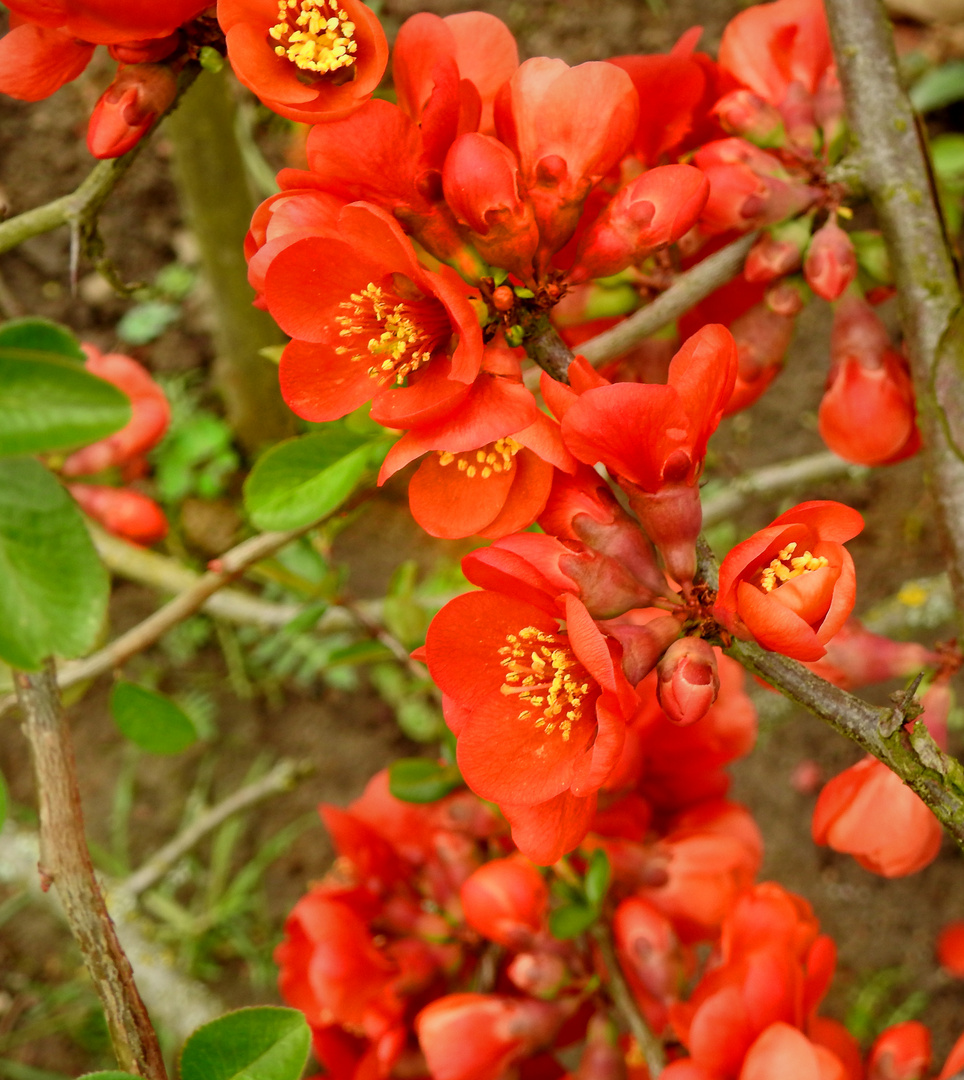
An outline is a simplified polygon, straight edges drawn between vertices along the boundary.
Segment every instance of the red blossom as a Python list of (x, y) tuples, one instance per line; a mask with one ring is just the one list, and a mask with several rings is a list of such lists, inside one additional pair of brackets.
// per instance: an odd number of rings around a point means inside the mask
[(201, 13), (209, 5), (208, 0), (164, 0), (163, 4), (154, 0), (124, 0), (123, 4), (114, 0), (10, 0), (6, 6), (12, 13), (39, 26), (58, 30), (71, 37), (94, 43), (107, 44), (138, 41), (142, 39), (166, 37)]
[(67, 489), (86, 514), (100, 524), (109, 532), (138, 545), (149, 546), (164, 538), (167, 534), (169, 526), (163, 511), (154, 500), (138, 492), (125, 488), (88, 484), (68, 484)]
[(119, 67), (115, 78), (99, 99), (90, 117), (87, 136), (88, 149), (95, 158), (104, 159), (119, 157), (133, 148), (159, 117), (173, 102), (177, 93), (177, 82), (175, 72), (167, 65), (138, 63)]
[(841, 628), (852, 610), (856, 589), (853, 561), (842, 545), (863, 529), (863, 519), (856, 511), (833, 501), (806, 502), (784, 513), (768, 526), (731, 550), (721, 565), (717, 614), (736, 635), (753, 639), (768, 649), (802, 661), (818, 660), (826, 653), (825, 644)]
[(229, 58), (236, 77), (274, 111), (290, 119), (307, 123), (343, 118), (360, 108), (370, 97), (386, 70), (389, 47), (377, 16), (359, 0), (301, 0), (293, 5), (281, 0), (219, 0), (217, 17), (225, 34)]
[(850, 855), (867, 870), (889, 878), (905, 876), (915, 873), (933, 861), (939, 851), (942, 834), (941, 826), (926, 805), (896, 774), (875, 758), (867, 757), (829, 782), (821, 793), (814, 811), (812, 830), (814, 841)]
[(464, 282), (445, 266), (435, 274), (420, 266), (411, 243), (391, 217), (376, 207), (356, 204), (343, 208), (337, 222), (337, 235), (301, 237), (275, 254), (265, 274), (265, 301), (281, 327), (295, 338), (282, 355), (280, 377), (283, 397), (300, 416), (316, 421), (336, 419), (374, 397), (376, 409), (383, 407), (393, 414), (419, 415), (424, 420), (452, 408), (453, 399), (464, 395), (478, 373), (482, 357), (481, 331)]

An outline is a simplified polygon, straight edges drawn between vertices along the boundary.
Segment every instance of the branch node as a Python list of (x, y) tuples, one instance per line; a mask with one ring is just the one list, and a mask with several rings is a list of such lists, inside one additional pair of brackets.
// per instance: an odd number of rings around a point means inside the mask
[(890, 695), (890, 699), (894, 704), (894, 709), (880, 721), (879, 726), (880, 733), (884, 738), (888, 738), (895, 734), (901, 727), (917, 718), (923, 711), (923, 707), (916, 697), (916, 693), (925, 675), (921, 670), (907, 689), (896, 691)]

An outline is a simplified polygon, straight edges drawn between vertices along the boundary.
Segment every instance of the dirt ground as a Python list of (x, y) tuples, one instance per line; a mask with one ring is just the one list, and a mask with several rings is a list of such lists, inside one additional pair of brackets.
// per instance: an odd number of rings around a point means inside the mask
[[(964, 867), (949, 841), (934, 865), (906, 881), (886, 882), (809, 841), (809, 821), (815, 797), (798, 794), (788, 782), (797, 762), (814, 759), (828, 778), (860, 756), (856, 749), (806, 715), (767, 710), (758, 750), (735, 769), (734, 795), (752, 808), (767, 840), (763, 874), (806, 896), (838, 944), (841, 960), (828, 1011), (843, 1018), (862, 989), (865, 1003), (880, 985), (879, 1017), (918, 1001), (934, 1034), (938, 1061), (964, 1027), (964, 987), (936, 974), (932, 959), (935, 936), (947, 919), (964, 917)], [(135, 862), (173, 834), (197, 777), (216, 760), (211, 789), (217, 798), (234, 790), (258, 755), (309, 760), (315, 774), (249, 818), (239, 853), (243, 857), (321, 800), (345, 804), (374, 771), (415, 747), (399, 734), (389, 708), (371, 689), (340, 690), (322, 685), (241, 700), (233, 693), (224, 651), (211, 641), (185, 667), (157, 648), (141, 662), (163, 667), (161, 685), (167, 693), (202, 690), (215, 703), (216, 756), (202, 746), (174, 759), (142, 758), (135, 767), (136, 788), (131, 814)], [(675, 0), (663, 16), (637, 0), (528, 0), (490, 0), (476, 6), (502, 17), (519, 36), (522, 55), (559, 55), (572, 62), (667, 48), (693, 22), (705, 26), (703, 46), (713, 53), (726, 20), (740, 5)], [(895, 590), (907, 578), (938, 572), (940, 563), (919, 461), (877, 471), (864, 481), (821, 485), (799, 493), (799, 498), (840, 498), (865, 514), (868, 528), (849, 545), (858, 568), (858, 612)], [(83, 146), (84, 119), (105, 81), (103, 63), (47, 101), (32, 106), (0, 98), (0, 201), (12, 215), (72, 190), (92, 166)], [(815, 304), (802, 316), (787, 368), (776, 388), (746, 414), (726, 423), (713, 444), (715, 475), (723, 477), (823, 448), (816, 432), (816, 408), (827, 367), (827, 306)], [(0, 312), (7, 317), (28, 313), (57, 319), (104, 348), (115, 345), (113, 327), (132, 302), (116, 297), (83, 265), (77, 297), (69, 291), (67, 235), (61, 230), (32, 240), (0, 259)], [(148, 146), (107, 206), (102, 219), (104, 241), (126, 280), (151, 279), (158, 269), (190, 250), (169, 171), (170, 146), (162, 134)], [(26, 906), (8, 915), (0, 887), (0, 1047), (49, 987), (61, 986), (78, 968), (71, 944), (47, 917)], [(382, 595), (396, 561), (414, 557), (424, 568), (453, 553), (420, 534), (406, 516), (403, 486), (395, 486), (337, 540), (335, 555), (349, 568), (348, 587), (358, 597)], [(118, 779), (127, 759), (105, 708), (110, 679), (102, 678), (71, 709), (89, 833), (97, 844), (109, 846)], [(268, 933), (277, 936), (284, 914), (331, 859), (331, 849), (320, 825), (304, 830), (268, 872), (265, 888)], [(0, 1055), (25, 1067), (71, 1074), (110, 1066), (101, 1043), (55, 1025), (37, 1037)], [(152, 344), (132, 351), (161, 374), (207, 369), (213, 359), (203, 304), (188, 304), (184, 317)], [(21, 817), (35, 804), (24, 741), (10, 717), (0, 727), (0, 766)], [(244, 960), (232, 956), (213, 985), (229, 1005), (273, 1000), (273, 988), (251, 987)], [(122, 583), (111, 607), (111, 634), (125, 630), (153, 610), (155, 595), (145, 588)], [(468, 7), (456, 0), (386, 0), (382, 12), (390, 31), (419, 9), (445, 14)], [(743, 534), (766, 524), (784, 505), (756, 504), (739, 522)], [(0, 1059), (0, 1078), (43, 1080), (42, 1075), (9, 1071)]]

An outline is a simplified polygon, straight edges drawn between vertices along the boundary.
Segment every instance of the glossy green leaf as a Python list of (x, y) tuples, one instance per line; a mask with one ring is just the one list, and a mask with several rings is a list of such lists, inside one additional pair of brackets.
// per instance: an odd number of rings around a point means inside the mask
[(584, 881), (587, 900), (597, 911), (602, 904), (609, 886), (611, 877), (611, 868), (605, 849), (595, 849), (591, 857)]
[(595, 908), (575, 903), (559, 907), (550, 913), (549, 926), (551, 934), (559, 940), (568, 940), (575, 937), (589, 929), (597, 919), (599, 913)]
[(120, 429), (129, 421), (131, 414), (130, 401), (118, 388), (86, 371), (73, 359), (51, 353), (0, 344), (0, 455), (14, 455), (70, 449), (96, 441)]
[(457, 767), (453, 765), (444, 765), (427, 758), (406, 758), (397, 760), (389, 766), (389, 790), (394, 797), (402, 801), (413, 803), (429, 803), (439, 800), (462, 784), (462, 777)]
[(82, 514), (62, 486), (45, 467), (31, 457), (0, 460), (0, 658), (15, 667), (36, 671), (47, 656), (76, 657), (92, 649), (104, 618), (109, 590), (109, 579), (92, 544)]
[(68, 329), (56, 323), (40, 318), (29, 317), (8, 321), (0, 327), (0, 349), (13, 348), (54, 354), (79, 364), (85, 363), (86, 356), (78, 341)]
[(150, 753), (168, 755), (180, 753), (197, 740), (197, 731), (189, 716), (171, 699), (162, 694), (131, 682), (120, 681), (114, 685), (110, 698), (110, 708), (113, 719), (123, 735), (142, 749)]
[(303, 1014), (299, 1010), (271, 1007), (245, 1008), (225, 1015), (197, 1029), (189, 1038), (180, 1057), (180, 1080), (299, 1080), (307, 1060), (310, 1044), (310, 1030)]
[(282, 442), (262, 456), (255, 465), (244, 486), (245, 506), (254, 525), (263, 530), (298, 528), (331, 513), (349, 497), (365, 473), (373, 467), (373, 442), (367, 437), (347, 430), (339, 423), (319, 432)]

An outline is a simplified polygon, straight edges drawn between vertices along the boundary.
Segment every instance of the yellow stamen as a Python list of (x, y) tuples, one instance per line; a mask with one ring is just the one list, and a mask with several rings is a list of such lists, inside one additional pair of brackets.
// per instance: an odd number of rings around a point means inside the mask
[(354, 38), (356, 27), (345, 10), (329, 0), (278, 0), (278, 22), (267, 30), (269, 37), (280, 44), (273, 47), (276, 54), (286, 58), (304, 71), (325, 74), (354, 66), (358, 46)]
[(798, 557), (794, 554), (797, 548), (796, 542), (791, 542), (782, 549), (769, 565), (761, 570), (758, 584), (766, 592), (770, 592), (785, 582), (827, 566), (829, 561), (823, 556), (816, 557), (808, 550)]
[[(455, 462), (458, 469), (470, 478), (478, 477), (486, 479), (493, 475), (510, 472), (514, 466), (514, 457), (522, 447), (510, 437), (504, 437), (474, 452), (469, 452), (463, 456), (450, 451), (438, 451), (440, 465), (445, 466)], [(477, 469), (477, 464), (483, 467)]]
[(537, 710), (534, 726), (548, 735), (558, 729), (563, 741), (569, 741), (573, 725), (582, 718), (591, 683), (583, 680), (588, 674), (572, 652), (566, 638), (530, 626), (521, 629), (517, 635), (507, 635), (507, 644), (497, 651), (504, 657), (500, 662), (507, 670), (501, 692), (505, 695), (516, 695), (533, 708), (519, 711), (519, 720), (530, 721)]

